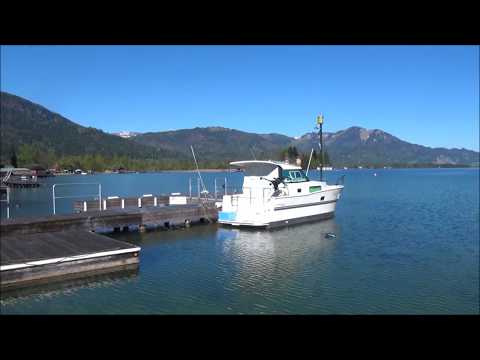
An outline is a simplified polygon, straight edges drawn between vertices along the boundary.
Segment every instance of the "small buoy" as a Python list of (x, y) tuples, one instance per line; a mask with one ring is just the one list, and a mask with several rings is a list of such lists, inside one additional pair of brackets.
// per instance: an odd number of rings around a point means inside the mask
[(324, 236), (327, 238), (336, 238), (336, 235), (333, 233), (328, 233)]
[(375, 174), (374, 172), (374, 176), (377, 176), (376, 172)]

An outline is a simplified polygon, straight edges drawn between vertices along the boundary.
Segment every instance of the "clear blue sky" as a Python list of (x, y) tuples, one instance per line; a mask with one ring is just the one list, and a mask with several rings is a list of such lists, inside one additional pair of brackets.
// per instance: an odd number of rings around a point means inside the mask
[(96, 127), (108, 132), (126, 130), (145, 132), (208, 126), (220, 126), (252, 132), (265, 133), (274, 132), (297, 137), (313, 129), (316, 115), (321, 111), (326, 115), (325, 131), (336, 131), (355, 125), (371, 129), (381, 129), (409, 142), (436, 147), (463, 147), (479, 151), (479, 48), (474, 46), (1, 46), (1, 90), (27, 98), (82, 125)]

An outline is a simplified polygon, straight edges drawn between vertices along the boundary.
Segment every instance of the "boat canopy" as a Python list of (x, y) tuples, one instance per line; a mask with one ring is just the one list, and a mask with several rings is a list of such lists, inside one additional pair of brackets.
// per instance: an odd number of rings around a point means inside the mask
[(250, 160), (248, 161), (241, 161), (231, 162), (230, 165), (235, 167), (244, 169), (245, 173), (245, 176), (266, 176), (272, 173), (278, 167), (281, 175), (283, 170), (292, 169), (301, 169), (300, 167), (285, 163), (281, 162), (272, 161)]

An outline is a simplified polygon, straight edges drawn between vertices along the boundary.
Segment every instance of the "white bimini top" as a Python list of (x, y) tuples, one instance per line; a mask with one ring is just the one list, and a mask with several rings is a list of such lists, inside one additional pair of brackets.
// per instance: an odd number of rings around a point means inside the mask
[(267, 160), (269, 161), (259, 160), (250, 160), (246, 161), (241, 161), (231, 162), (230, 165), (236, 166), (241, 168), (259, 166), (264, 165), (266, 166), (270, 165), (271, 167), (275, 167), (280, 166), (282, 169), (287, 170), (301, 169), (301, 167), (283, 162), (275, 161)]

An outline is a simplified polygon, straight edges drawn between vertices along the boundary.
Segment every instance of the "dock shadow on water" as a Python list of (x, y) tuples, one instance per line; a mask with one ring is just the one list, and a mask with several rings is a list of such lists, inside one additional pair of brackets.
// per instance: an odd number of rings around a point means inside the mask
[(1, 306), (18, 305), (25, 301), (30, 301), (35, 298), (38, 302), (42, 299), (68, 295), (73, 295), (77, 292), (83, 289), (98, 289), (129, 282), (137, 278), (139, 274), (139, 269), (137, 265), (130, 268), (119, 271), (92, 275), (84, 277), (60, 280), (38, 285), (2, 291), (0, 299)]

